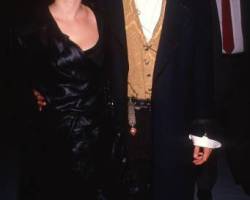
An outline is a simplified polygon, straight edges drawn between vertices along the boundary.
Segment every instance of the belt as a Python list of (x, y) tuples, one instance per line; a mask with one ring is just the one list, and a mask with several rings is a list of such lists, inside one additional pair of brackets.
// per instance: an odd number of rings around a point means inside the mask
[(151, 111), (151, 100), (149, 99), (143, 99), (129, 98), (128, 102), (129, 101), (130, 102), (134, 105), (134, 109), (136, 110), (140, 110), (144, 109), (142, 110), (147, 110)]

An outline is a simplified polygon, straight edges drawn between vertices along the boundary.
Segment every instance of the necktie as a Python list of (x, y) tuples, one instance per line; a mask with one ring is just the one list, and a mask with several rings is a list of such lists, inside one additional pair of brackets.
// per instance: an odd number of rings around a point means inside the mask
[(223, 49), (224, 49), (226, 53), (230, 54), (233, 51), (234, 47), (233, 29), (232, 24), (231, 10), (230, 5), (230, 0), (222, 0), (222, 26), (223, 44)]

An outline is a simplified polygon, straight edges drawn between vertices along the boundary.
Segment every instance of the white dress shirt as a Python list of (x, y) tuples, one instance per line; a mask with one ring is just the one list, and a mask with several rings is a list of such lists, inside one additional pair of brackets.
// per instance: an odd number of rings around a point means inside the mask
[[(245, 52), (244, 51), (244, 43), (243, 34), (242, 23), (241, 4), (241, 0), (230, 0), (231, 13), (232, 25), (233, 34), (234, 44), (234, 48), (232, 52), (232, 54)], [(222, 41), (223, 41), (222, 26), (222, 0), (216, 0), (218, 14), (219, 18), (221, 34)], [(224, 49), (222, 49), (222, 52), (225, 53)]]
[(141, 24), (144, 35), (147, 41), (148, 41), (152, 38), (154, 31), (155, 28), (159, 20), (161, 14), (162, 4), (163, 6), (162, 1), (164, 0), (134, 0), (135, 2), (136, 7)]

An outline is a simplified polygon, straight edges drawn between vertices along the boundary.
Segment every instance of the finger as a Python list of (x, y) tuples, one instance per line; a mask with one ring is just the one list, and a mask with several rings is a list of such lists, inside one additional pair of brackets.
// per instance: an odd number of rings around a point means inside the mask
[(193, 161), (193, 164), (197, 166), (201, 165), (205, 162), (202, 160), (198, 160), (200, 161), (195, 160), (197, 161)]
[(42, 100), (38, 100), (37, 103), (39, 106), (46, 106), (47, 102), (46, 104), (46, 101)]
[(196, 165), (200, 165), (204, 163), (203, 156), (198, 156), (197, 158), (193, 159), (193, 163)]
[(41, 111), (46, 107), (47, 103), (45, 102), (39, 102), (37, 103), (38, 105), (39, 111)]
[(39, 93), (39, 95), (34, 96), (38, 99), (36, 100), (40, 100), (44, 101), (45, 99), (46, 98)]
[(200, 147), (196, 146), (195, 145), (193, 153), (193, 157), (196, 158), (199, 156), (200, 151)]
[(209, 158), (210, 154), (211, 156), (212, 150), (213, 149), (208, 148), (204, 148), (203, 152), (204, 151), (202, 158), (202, 159), (199, 158), (198, 160), (198, 158), (193, 161), (194, 164), (197, 165), (201, 165), (205, 163)]
[(37, 94), (37, 90), (33, 89), (32, 91), (35, 96)]
[(197, 166), (200, 165), (202, 165), (204, 161), (199, 161), (195, 160), (197, 161), (193, 161), (193, 164)]
[(36, 100), (45, 100), (45, 99), (41, 94), (41, 93), (36, 90), (33, 90), (33, 92), (34, 96), (38, 99)]
[(197, 157), (193, 159), (193, 163), (196, 165), (198, 165), (202, 164), (203, 160), (203, 157), (204, 156), (201, 155), (197, 156)]
[(193, 163), (196, 165), (202, 165), (204, 162), (203, 158), (204, 154), (202, 151), (204, 149), (198, 146), (195, 146), (194, 149), (194, 156), (193, 154), (194, 158)]
[(195, 155), (197, 156), (193, 158), (195, 159), (202, 159), (203, 157), (203, 152), (199, 152)]
[(37, 90), (33, 90), (34, 97), (35, 96), (41, 96), (39, 92)]
[(40, 101), (45, 101), (45, 98), (42, 96), (36, 96), (37, 100)]
[(203, 152), (199, 152), (198, 155), (199, 156), (203, 156), (204, 153)]
[(208, 148), (204, 148), (204, 149), (203, 153), (204, 151), (203, 158), (204, 162), (206, 162), (210, 156), (212, 152), (212, 149)]

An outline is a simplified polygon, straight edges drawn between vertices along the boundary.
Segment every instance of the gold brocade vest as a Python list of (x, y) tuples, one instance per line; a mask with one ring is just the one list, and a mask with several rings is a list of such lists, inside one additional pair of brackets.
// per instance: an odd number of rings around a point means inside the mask
[(134, 0), (123, 0), (123, 4), (125, 16), (125, 24), (126, 34), (128, 53), (129, 69), (128, 80), (128, 97), (134, 97), (138, 99), (151, 99), (153, 73), (159, 44), (164, 17), (166, 4), (166, 0), (163, 0), (163, 3), (159, 20), (155, 28), (151, 39), (148, 42), (145, 37), (142, 29), (141, 24), (135, 4)]

